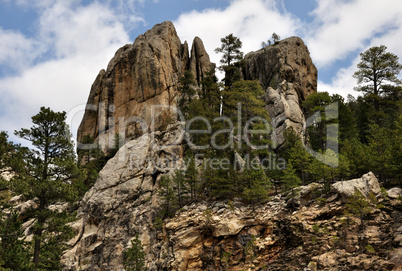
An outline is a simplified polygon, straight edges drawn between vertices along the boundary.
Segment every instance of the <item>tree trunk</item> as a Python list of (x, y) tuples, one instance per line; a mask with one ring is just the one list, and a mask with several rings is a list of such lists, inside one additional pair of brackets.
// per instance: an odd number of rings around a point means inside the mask
[[(35, 266), (35, 270), (37, 270), (39, 262), (39, 258), (41, 246), (41, 239), (43, 231), (43, 227), (45, 220), (41, 213), (38, 218), (37, 227), (38, 227), (34, 232), (35, 243), (34, 244), (34, 253), (33, 262)], [(44, 210), (45, 208), (45, 200), (41, 198), (40, 200), (40, 204), (38, 210), (40, 212)]]

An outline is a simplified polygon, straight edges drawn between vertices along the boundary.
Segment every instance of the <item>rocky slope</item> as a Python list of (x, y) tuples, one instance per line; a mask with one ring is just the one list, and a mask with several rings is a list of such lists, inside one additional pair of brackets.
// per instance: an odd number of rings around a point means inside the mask
[[(135, 233), (139, 233), (141, 242), (146, 253), (146, 263), (148, 270), (315, 270), (397, 270), (402, 264), (402, 201), (394, 195), (382, 193), (375, 175), (369, 173), (359, 179), (335, 183), (327, 195), (320, 194), (321, 184), (312, 184), (300, 188), (296, 199), (288, 199), (284, 194), (273, 196), (269, 202), (255, 206), (246, 205), (239, 201), (211, 202), (198, 202), (184, 207), (172, 218), (164, 221), (162, 226), (154, 222), (158, 203), (158, 184), (160, 176), (154, 177), (155, 168), (147, 157), (157, 158), (163, 153), (179, 153), (181, 148), (174, 143), (181, 134), (176, 132), (178, 127), (170, 127), (169, 132), (144, 135), (123, 147), (115, 157), (111, 159), (102, 171), (96, 184), (84, 197), (78, 220), (73, 226), (78, 234), (70, 243), (71, 249), (63, 255), (64, 270), (122, 270), (123, 252), (128, 246)], [(357, 189), (369, 204), (370, 210), (364, 218), (358, 215), (349, 215), (348, 201)], [(153, 148), (155, 143), (165, 142), (166, 148)], [(166, 159), (160, 170), (173, 160)], [(371, 203), (372, 195), (376, 196), (376, 201)], [(133, 153), (137, 154), (133, 160)]]

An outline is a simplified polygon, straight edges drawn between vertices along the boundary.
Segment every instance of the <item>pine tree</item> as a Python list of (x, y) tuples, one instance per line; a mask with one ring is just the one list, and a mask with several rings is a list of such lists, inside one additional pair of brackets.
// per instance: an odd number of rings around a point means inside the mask
[(300, 140), (297, 140), (294, 145), (290, 150), (289, 152), (289, 156), (288, 163), (289, 161), (292, 165), (292, 169), (294, 168), (298, 174), (298, 175), (302, 181), (303, 185), (306, 185), (308, 180), (309, 166), (312, 162), (313, 158), (306, 150)]
[(325, 151), (327, 148), (327, 142), (328, 136), (326, 132), (326, 129), (329, 123), (333, 122), (328, 121), (328, 116), (326, 116), (326, 110), (327, 106), (331, 104), (331, 98), (327, 92), (319, 92), (308, 96), (303, 103), (303, 107), (305, 111), (308, 120), (310, 120), (310, 124), (307, 128), (309, 138), (309, 142), (312, 148), (316, 151)]
[(357, 65), (358, 69), (353, 76), (357, 79), (358, 87), (355, 89), (364, 93), (366, 100), (370, 103), (374, 104), (374, 109), (377, 114), (374, 118), (376, 121), (377, 125), (380, 125), (381, 116), (380, 99), (388, 90), (387, 86), (400, 85), (401, 81), (397, 77), (401, 70), (402, 66), (398, 61), (399, 59), (397, 55), (386, 51), (387, 47), (383, 45), (372, 47), (360, 54), (361, 60)]
[(221, 39), (222, 44), (221, 47), (216, 48), (215, 51), (217, 53), (224, 53), (220, 62), (221, 64), (220, 69), (225, 72), (225, 78), (223, 79), (226, 87), (230, 88), (234, 82), (240, 79), (240, 75), (238, 67), (235, 66), (237, 62), (243, 59), (243, 52), (241, 51), (242, 43), (240, 39), (232, 34), (230, 34), (225, 37)]
[(197, 199), (198, 181), (198, 171), (195, 163), (195, 159), (192, 157), (190, 157), (188, 163), (187, 167), (184, 174), (184, 178), (185, 182), (189, 187), (191, 197), (190, 201), (194, 201)]
[(243, 172), (241, 177), (245, 183), (245, 187), (243, 191), (242, 197), (248, 201), (248, 203), (254, 205), (261, 202), (268, 200), (268, 192), (271, 187), (271, 183), (265, 173), (261, 168), (257, 168), (253, 169), (250, 169)]
[(30, 271), (33, 267), (30, 261), (29, 248), (30, 250), (29, 243), (24, 240), (25, 238), (24, 233), (22, 227), (22, 223), (19, 219), (17, 212), (12, 211), (11, 213), (4, 215), (0, 214), (0, 270), (11, 270)]
[(146, 255), (143, 249), (138, 233), (133, 237), (135, 238), (131, 240), (131, 247), (124, 251), (124, 267), (126, 271), (142, 271), (146, 270), (145, 263), (145, 257)]
[[(282, 182), (284, 185), (284, 190), (286, 191), (290, 191), (292, 197), (296, 196), (295, 189), (297, 187), (301, 185), (302, 183), (300, 179), (296, 174), (296, 172), (291, 162), (288, 162), (281, 178)], [(294, 204), (294, 200), (293, 203), (293, 208), (295, 207)]]
[(160, 180), (160, 184), (159, 195), (162, 201), (161, 208), (161, 214), (162, 218), (170, 217), (173, 216), (178, 206), (177, 203), (177, 199), (175, 191), (175, 188), (172, 180), (173, 179), (166, 175), (163, 175)]
[(14, 191), (23, 195), (26, 200), (38, 200), (38, 207), (28, 213), (31, 218), (35, 218), (35, 224), (33, 228), (34, 239), (33, 256), (33, 262), (36, 269), (53, 270), (58, 268), (64, 241), (68, 241), (72, 234), (72, 229), (65, 225), (73, 219), (64, 211), (51, 210), (47, 208), (51, 205), (65, 201), (72, 201), (78, 199), (78, 194), (75, 186), (81, 182), (81, 176), (78, 168), (70, 133), (66, 125), (66, 112), (54, 112), (48, 108), (42, 107), (37, 115), (32, 117), (33, 126), (29, 129), (23, 129), (16, 131), (16, 135), (27, 140), (32, 144), (33, 148), (20, 148), (19, 152), (23, 154), (25, 164), (23, 170), (17, 179), (13, 181), (12, 186)]
[(196, 83), (194, 80), (192, 73), (189, 71), (185, 71), (183, 76), (181, 77), (179, 82), (180, 84), (179, 91), (180, 89), (181, 96), (178, 104), (182, 110), (186, 111), (188, 110), (187, 105), (190, 101), (191, 102), (192, 98), (196, 93), (194, 86)]

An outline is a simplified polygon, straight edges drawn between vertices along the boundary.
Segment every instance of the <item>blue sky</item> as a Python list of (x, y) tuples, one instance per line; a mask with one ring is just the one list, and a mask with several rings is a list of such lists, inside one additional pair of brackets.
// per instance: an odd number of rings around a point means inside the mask
[(168, 20), (174, 21), (180, 40), (191, 42), (195, 36), (200, 36), (213, 62), (218, 63), (220, 56), (214, 53), (214, 49), (220, 45), (220, 39), (231, 32), (242, 40), (244, 52), (258, 50), (262, 41), (267, 40), (274, 31), (283, 38), (296, 35), (301, 37), (307, 45), (314, 63), (317, 67), (319, 77), (318, 90), (344, 95), (356, 93), (352, 90), (356, 83), (352, 76), (359, 61), (359, 53), (373, 46), (386, 45), (390, 51), (402, 58), (402, 2), (397, 0), (194, 0), (0, 0), (0, 130), (6, 130), (14, 141), (13, 131), (31, 125), (30, 117), (38, 112), (40, 106), (48, 106), (55, 110), (68, 112), (71, 129), (75, 134), (93, 81), (100, 70), (105, 68), (117, 49), (125, 44), (134, 42), (136, 37), (158, 23)]

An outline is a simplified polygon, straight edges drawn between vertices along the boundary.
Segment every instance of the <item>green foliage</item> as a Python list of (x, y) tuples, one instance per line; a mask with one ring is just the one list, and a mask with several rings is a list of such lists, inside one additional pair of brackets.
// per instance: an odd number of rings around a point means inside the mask
[(384, 91), (385, 86), (391, 83), (395, 83), (399, 84), (401, 83), (397, 76), (402, 69), (402, 65), (398, 61), (399, 59), (397, 55), (386, 51), (387, 47), (383, 45), (380, 46), (372, 47), (360, 54), (361, 62), (357, 64), (358, 70), (354, 74), (354, 76), (357, 80), (359, 86), (357, 90), (376, 95), (381, 95)]
[(188, 163), (187, 167), (184, 174), (184, 179), (186, 184), (188, 185), (190, 192), (191, 201), (195, 201), (197, 199), (198, 183), (198, 171), (196, 166), (194, 157), (190, 157)]
[(357, 80), (358, 85), (355, 89), (364, 93), (366, 101), (374, 105), (375, 114), (374, 115), (374, 119), (379, 126), (382, 118), (382, 113), (381, 96), (392, 90), (395, 84), (400, 85), (401, 81), (397, 77), (401, 70), (402, 66), (398, 61), (399, 59), (397, 55), (386, 51), (387, 47), (383, 45), (380, 46), (372, 47), (360, 54), (361, 60), (357, 66), (358, 70), (354, 74), (354, 76)]
[(274, 44), (275, 43), (277, 42), (280, 41), (280, 36), (274, 32), (271, 37)]
[(65, 224), (72, 221), (73, 215), (68, 215), (66, 211), (48, 210), (50, 205), (62, 202), (71, 202), (78, 199), (79, 194), (76, 188), (82, 183), (82, 174), (78, 168), (70, 133), (66, 125), (66, 112), (54, 112), (48, 108), (42, 107), (37, 115), (32, 117), (33, 126), (29, 129), (23, 129), (16, 131), (16, 135), (27, 140), (32, 144), (33, 148), (19, 148), (18, 152), (22, 155), (24, 163), (17, 177), (11, 181), (12, 190), (19, 194), (22, 194), (25, 200), (37, 200), (39, 203), (37, 208), (27, 213), (28, 218), (35, 218), (35, 224), (33, 228), (34, 239), (33, 254), (33, 262), (36, 268), (47, 270), (59, 269), (60, 256), (64, 248), (64, 242), (70, 239), (73, 230)]
[(242, 197), (247, 200), (249, 204), (255, 204), (269, 200), (268, 199), (268, 191), (271, 187), (271, 183), (265, 173), (262, 169), (252, 169), (248, 170), (245, 170), (241, 175), (242, 182), (245, 183), (245, 187), (243, 191)]
[(246, 262), (248, 260), (251, 262), (255, 259), (256, 255), (255, 256), (256, 251), (255, 242), (257, 238), (253, 235), (251, 235), (250, 238), (245, 245), (243, 249), (244, 249), (244, 253), (246, 258)]
[(355, 192), (353, 196), (349, 198), (347, 203), (346, 205), (345, 214), (348, 216), (352, 216), (359, 217), (363, 224), (363, 219), (369, 214), (371, 213), (373, 209), (371, 208), (370, 203), (366, 198), (359, 190), (355, 190)]
[(225, 82), (225, 86), (230, 88), (235, 81), (240, 80), (240, 73), (238, 68), (236, 64), (243, 59), (243, 52), (241, 52), (242, 43), (240, 39), (232, 34), (230, 34), (225, 37), (221, 39), (222, 44), (221, 47), (216, 48), (215, 51), (217, 53), (223, 53), (222, 59), (220, 61), (221, 64), (220, 69), (225, 72), (225, 76), (223, 80)]
[(124, 253), (124, 262), (123, 260), (125, 270), (128, 271), (142, 271), (146, 270), (145, 263), (145, 257), (146, 255), (144, 251), (138, 234), (136, 234), (134, 238), (131, 241), (131, 247), (125, 250)]
[(334, 123), (335, 120), (331, 116), (327, 116), (328, 110), (326, 110), (331, 103), (331, 98), (327, 92), (319, 92), (309, 95), (303, 103), (303, 107), (305, 111), (306, 115), (306, 119), (308, 118), (311, 122), (307, 129), (310, 144), (312, 149), (316, 151), (323, 151), (330, 147), (327, 145), (329, 140), (337, 140), (337, 138), (332, 139), (328, 133), (327, 134), (327, 129), (330, 124)]
[(301, 185), (302, 183), (300, 179), (296, 174), (296, 170), (293, 167), (292, 163), (290, 162), (288, 162), (286, 168), (283, 173), (283, 175), (281, 179), (284, 186), (285, 191), (291, 191), (292, 196), (296, 196), (295, 192), (294, 188), (295, 188)]
[(193, 97), (196, 93), (194, 86), (196, 83), (194, 80), (192, 73), (189, 71), (185, 71), (183, 77), (181, 77), (179, 82), (180, 84), (179, 90), (181, 94), (181, 96), (178, 104), (181, 109), (185, 111), (188, 110), (187, 105), (191, 102)]
[(208, 208), (204, 211), (203, 211), (202, 215), (205, 219), (205, 222), (207, 226), (211, 225), (212, 223), (212, 210)]
[(280, 37), (278, 34), (274, 33), (273, 33), (270, 40), (269, 38), (267, 41), (267, 43), (263, 41), (261, 44), (261, 48), (262, 46), (263, 48), (272, 44), (275, 44), (279, 42), (281, 38)]
[(232, 34), (230, 34), (225, 37), (221, 39), (221, 46), (215, 49), (216, 54), (217, 53), (224, 53), (220, 62), (221, 64), (229, 66), (242, 59), (243, 57), (243, 52), (240, 51), (242, 44), (241, 40), (237, 37), (236, 37)]
[(28, 271), (33, 269), (32, 263), (30, 261), (29, 248), (30, 250), (30, 244), (24, 240), (24, 235), (22, 227), (22, 223), (19, 219), (17, 213), (13, 212), (7, 215), (2, 215), (0, 212), (0, 270), (15, 270)]
[(365, 247), (367, 251), (368, 252), (372, 254), (375, 254), (376, 252), (373, 246), (369, 244)]
[(315, 223), (312, 227), (313, 230), (315, 234), (318, 234), (320, 231), (320, 226), (316, 224)]
[(175, 190), (172, 179), (168, 176), (167, 175), (163, 175), (160, 180), (160, 184), (159, 195), (160, 196), (162, 200), (161, 211), (162, 218), (171, 217), (173, 216), (175, 212), (178, 208), (177, 202), (177, 198), (175, 192)]

